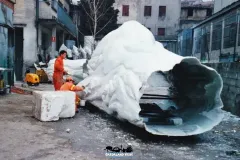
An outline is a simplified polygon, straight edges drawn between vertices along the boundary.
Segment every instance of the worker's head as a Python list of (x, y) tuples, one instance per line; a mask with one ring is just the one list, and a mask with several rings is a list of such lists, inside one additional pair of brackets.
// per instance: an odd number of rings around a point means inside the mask
[(59, 53), (59, 56), (63, 58), (64, 60), (66, 58), (67, 52), (65, 50), (61, 50)]
[(66, 79), (66, 82), (72, 82), (73, 84), (74, 81), (72, 77), (70, 76), (69, 75)]

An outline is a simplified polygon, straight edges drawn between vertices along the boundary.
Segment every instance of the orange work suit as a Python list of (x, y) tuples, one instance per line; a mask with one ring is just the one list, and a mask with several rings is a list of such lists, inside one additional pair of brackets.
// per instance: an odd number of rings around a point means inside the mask
[[(63, 91), (83, 91), (84, 89), (82, 87), (76, 86), (71, 82), (66, 82), (61, 86), (60, 90)], [(75, 102), (76, 104), (75, 110), (77, 111), (77, 107), (80, 103), (80, 97), (76, 94)]]
[(58, 89), (59, 91), (64, 82), (63, 79), (63, 75), (65, 71), (64, 70), (63, 62), (63, 58), (59, 56), (56, 60), (54, 66), (53, 81), (54, 87), (57, 92)]

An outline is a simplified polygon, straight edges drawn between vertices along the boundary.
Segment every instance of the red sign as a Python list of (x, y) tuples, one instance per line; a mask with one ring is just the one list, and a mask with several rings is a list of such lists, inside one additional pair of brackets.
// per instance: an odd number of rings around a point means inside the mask
[(56, 42), (56, 37), (52, 37), (52, 42)]

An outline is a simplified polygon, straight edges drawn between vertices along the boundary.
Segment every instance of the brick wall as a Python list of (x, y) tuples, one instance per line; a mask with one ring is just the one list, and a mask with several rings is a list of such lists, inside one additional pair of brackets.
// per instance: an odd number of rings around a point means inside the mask
[(14, 10), (14, 3), (8, 0), (0, 0), (0, 3), (2, 3), (7, 6), (11, 9)]
[(221, 95), (224, 105), (224, 109), (233, 113), (233, 114), (240, 115), (240, 63), (209, 63), (205, 65), (207, 65), (217, 70), (220, 75), (222, 76), (223, 82), (223, 86), (222, 95)]

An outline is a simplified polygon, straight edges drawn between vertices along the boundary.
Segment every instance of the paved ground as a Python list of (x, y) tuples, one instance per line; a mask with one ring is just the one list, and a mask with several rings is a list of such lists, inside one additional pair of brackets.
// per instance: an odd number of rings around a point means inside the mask
[[(65, 119), (57, 122), (45, 123), (39, 122), (31, 116), (32, 96), (27, 96), (13, 94), (6, 96), (0, 96), (0, 156), (0, 160), (54, 160), (61, 159), (97, 160), (106, 159), (104, 148), (107, 146), (126, 146), (127, 143), (132, 143), (134, 156), (130, 159), (139, 160), (148, 160), (153, 159), (160, 160), (193, 160), (197, 159), (210, 160), (214, 159), (219, 160), (227, 160), (240, 159), (240, 156), (230, 155), (226, 155), (226, 151), (240, 151), (240, 120), (227, 114), (225, 120), (218, 126), (211, 131), (198, 136), (179, 138), (177, 137), (173, 138), (153, 136), (140, 129), (133, 126), (127, 123), (120, 122), (103, 113), (96, 111), (91, 111), (84, 109), (74, 118), (70, 119)], [(66, 129), (70, 129), (70, 133), (66, 133)]]

